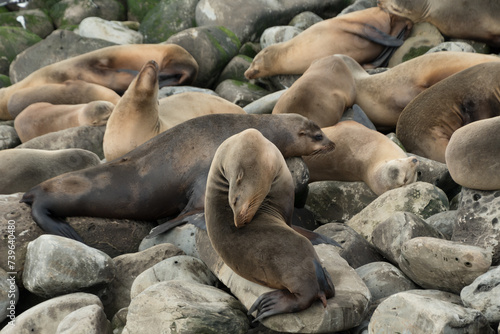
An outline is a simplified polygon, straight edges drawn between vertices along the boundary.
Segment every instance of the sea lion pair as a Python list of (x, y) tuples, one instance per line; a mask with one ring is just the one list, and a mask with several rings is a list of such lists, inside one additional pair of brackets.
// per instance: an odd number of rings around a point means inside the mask
[(46, 232), (81, 240), (79, 235), (61, 218), (68, 216), (90, 216), (108, 218), (123, 218), (143, 220), (158, 220), (203, 210), (207, 175), (216, 149), (227, 138), (248, 128), (256, 128), (267, 138), (277, 146), (285, 157), (310, 155), (330, 150), (335, 146), (324, 134), (316, 124), (302, 116), (293, 114), (278, 115), (214, 114), (195, 118), (182, 123), (160, 134), (118, 159), (81, 171), (64, 174), (39, 184), (24, 194), (22, 201), (32, 206), (32, 218)]
[(290, 172), (282, 155), (278, 148), (255, 129), (248, 129), (232, 136), (224, 141), (217, 149), (208, 175), (205, 202), (205, 217), (208, 235), (215, 250), (226, 264), (239, 275), (255, 283), (278, 289), (264, 294), (257, 299), (249, 310), (249, 314), (257, 311), (256, 320), (261, 320), (272, 315), (290, 312), (296, 312), (307, 308), (318, 298), (326, 308), (326, 299), (335, 296), (334, 286), (328, 273), (323, 267), (310, 241), (290, 228), (292, 218), (294, 198), (294, 186)]
[(8, 110), (8, 102), (12, 95), (20, 89), (55, 83), (63, 83), (68, 80), (81, 80), (106, 87), (120, 94), (124, 92), (138, 72), (146, 62), (152, 59), (158, 63), (160, 68), (160, 86), (188, 84), (194, 81), (198, 71), (198, 65), (195, 59), (182, 47), (174, 44), (131, 44), (106, 47), (58, 62), (41, 68), (20, 81), (10, 86), (0, 89), (0, 119), (13, 119)]

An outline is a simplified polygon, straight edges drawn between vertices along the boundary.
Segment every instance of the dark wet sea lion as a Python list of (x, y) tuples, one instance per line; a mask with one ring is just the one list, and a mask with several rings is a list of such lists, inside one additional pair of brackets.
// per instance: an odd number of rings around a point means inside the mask
[(308, 155), (333, 149), (334, 145), (324, 134), (318, 126), (302, 116), (294, 114), (275, 115), (215, 114), (195, 118), (180, 124), (160, 134), (122, 157), (96, 167), (62, 175), (39, 184), (24, 194), (22, 201), (32, 206), (32, 217), (45, 232), (81, 240), (79, 236), (62, 218), (68, 216), (87, 216), (151, 220), (172, 217), (202, 210), (204, 206), (206, 180), (212, 159), (218, 146), (229, 137), (248, 128), (256, 128), (277, 146), (285, 157)]
[(257, 311), (256, 320), (261, 320), (272, 315), (299, 311), (307, 308), (318, 298), (326, 308), (326, 299), (334, 296), (335, 290), (328, 273), (323, 267), (310, 241), (290, 228), (292, 219), (294, 198), (294, 186), (290, 172), (280, 151), (256, 129), (248, 129), (229, 138), (220, 145), (216, 152), (208, 175), (205, 204), (205, 216), (208, 235), (214, 248), (224, 262), (239, 275), (255, 283), (278, 289), (261, 295), (250, 308), (249, 313)]

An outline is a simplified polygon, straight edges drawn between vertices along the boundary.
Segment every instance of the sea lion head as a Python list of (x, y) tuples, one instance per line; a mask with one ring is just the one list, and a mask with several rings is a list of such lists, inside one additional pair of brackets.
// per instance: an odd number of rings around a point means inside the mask
[(417, 180), (417, 173), (418, 159), (414, 157), (406, 157), (408, 158), (403, 158), (391, 160), (379, 166), (375, 171), (373, 176), (374, 180), (373, 184), (370, 184), (370, 188), (378, 195), (380, 195), (386, 191), (404, 186), (412, 183)]
[(387, 12), (391, 15), (407, 18), (417, 23), (417, 18), (419, 18), (423, 12), (425, 8), (423, 8), (427, 1), (417, 0), (378, 0), (377, 3), (379, 8)]
[(80, 118), (80, 124), (85, 125), (95, 126), (99, 126), (106, 125), (109, 118), (115, 106), (113, 103), (106, 101), (92, 101), (87, 104), (82, 111)]
[(278, 66), (278, 63), (275, 61), (277, 53), (277, 49), (276, 45), (272, 45), (265, 48), (258, 53), (254, 58), (249, 68), (244, 72), (244, 76), (248, 79), (255, 79), (269, 76), (274, 74), (272, 68)]

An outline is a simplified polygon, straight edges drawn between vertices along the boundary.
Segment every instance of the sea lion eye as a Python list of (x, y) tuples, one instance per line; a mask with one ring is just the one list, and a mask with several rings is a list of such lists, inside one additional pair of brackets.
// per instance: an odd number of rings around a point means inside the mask
[(314, 140), (319, 141), (323, 140), (323, 135), (321, 134), (317, 134), (314, 136)]

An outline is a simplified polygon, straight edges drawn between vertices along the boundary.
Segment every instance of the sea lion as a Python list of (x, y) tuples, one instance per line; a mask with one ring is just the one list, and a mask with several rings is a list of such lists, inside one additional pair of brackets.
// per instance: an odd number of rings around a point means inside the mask
[(277, 146), (285, 157), (315, 154), (333, 149), (334, 145), (324, 134), (316, 124), (302, 116), (294, 114), (278, 115), (214, 114), (195, 118), (182, 123), (160, 134), (118, 159), (81, 171), (64, 174), (39, 184), (23, 195), (22, 202), (32, 206), (32, 216), (37, 224), (46, 232), (81, 240), (74, 230), (60, 217), (73, 216), (88, 216), (145, 220), (154, 220), (192, 213), (203, 210), (206, 180), (212, 159), (218, 146), (229, 137), (248, 128), (256, 128)]
[(38, 86), (20, 89), (13, 93), (8, 102), (7, 106), (9, 113), (14, 119), (25, 109), (32, 104), (39, 102), (46, 102), (56, 105), (85, 104), (94, 101), (109, 101), (115, 105), (119, 101), (120, 97), (115, 91), (100, 85), (86, 82), (81, 80), (68, 80), (62, 83), (56, 83), (46, 84)]
[(356, 93), (355, 104), (359, 105), (379, 131), (394, 131), (397, 121), (403, 109), (419, 94), (428, 88), (451, 75), (478, 64), (488, 62), (500, 62), (500, 57), (493, 55), (487, 55), (474, 53), (445, 51), (426, 54), (400, 64), (384, 72), (371, 75), (350, 57), (343, 55), (337, 55), (344, 60), (351, 70), (355, 81)]
[(321, 127), (326, 127), (334, 125), (339, 121), (346, 108), (353, 105), (355, 98), (356, 92), (354, 80), (349, 68), (341, 58), (334, 56), (329, 56), (313, 61), (311, 65), (298, 80), (293, 83), (291, 87), (284, 92), (278, 100), (272, 112), (273, 114), (290, 113), (295, 113), (300, 114), (310, 119)]
[(303, 157), (310, 174), (309, 182), (332, 180), (337, 181), (364, 181), (375, 194), (380, 195), (389, 190), (415, 182), (417, 178), (417, 172), (418, 160), (413, 157), (409, 157), (400, 147), (387, 137), (379, 132), (368, 128), (354, 121), (342, 121), (333, 126), (322, 129), (328, 138), (336, 143), (336, 149), (326, 154), (310, 157)]
[(272, 315), (300, 311), (307, 308), (319, 298), (326, 308), (326, 299), (335, 296), (334, 286), (328, 273), (323, 267), (310, 241), (290, 228), (294, 206), (294, 186), (290, 172), (282, 155), (276, 146), (264, 137), (258, 130), (248, 129), (225, 140), (216, 151), (208, 176), (205, 200), (205, 218), (208, 235), (215, 250), (226, 264), (239, 275), (251, 281), (271, 288), (278, 289), (261, 295), (250, 308), (249, 314), (257, 311), (256, 322)]
[(158, 93), (159, 85), (158, 81), (159, 67), (155, 61), (151, 60), (144, 65), (139, 73), (131, 83), (114, 109), (108, 121), (104, 137), (103, 146), (105, 157), (109, 161), (122, 156), (148, 140), (174, 126), (192, 118), (215, 113), (237, 113), (244, 114), (245, 112), (242, 108), (220, 97), (198, 92), (189, 92), (177, 94), (158, 100)]
[(441, 33), (450, 38), (470, 39), (475, 40), (482, 41), (493, 46), (500, 46), (500, 4), (498, 1), (485, 0), (465, 1), (458, 2), (451, 0), (378, 0), (378, 6), (391, 14), (406, 18), (410, 20), (414, 23), (423, 22), (428, 22), (436, 26)]
[(373, 61), (379, 56), (386, 46), (395, 47), (400, 46), (403, 41), (395, 37), (410, 27), (409, 21), (388, 14), (377, 7), (373, 7), (339, 16), (316, 23), (290, 40), (269, 46), (260, 51), (255, 57), (244, 75), (249, 79), (254, 79), (281, 74), (303, 74), (314, 60), (335, 54), (345, 54), (352, 57), (361, 64), (368, 64)]
[(408, 152), (430, 159), (445, 163), (445, 150), (451, 136), (458, 128), (475, 121), (500, 115), (500, 83), (498, 79), (500, 75), (500, 62), (491, 62), (477, 65), (448, 77), (423, 92), (410, 102), (400, 115), (396, 129), (396, 135)]
[(2, 178), (0, 178), (0, 194), (10, 194), (18, 192), (23, 192), (44, 181), (58, 175), (72, 171), (79, 170), (100, 164), (100, 159), (96, 154), (86, 150), (80, 149), (66, 149), (53, 151), (49, 150), (27, 149), (21, 149), (15, 148), (0, 151), (0, 170), (2, 170)]
[(189, 84), (194, 81), (198, 71), (198, 65), (195, 59), (182, 47), (174, 44), (129, 44), (127, 45), (117, 45), (103, 48), (64, 60), (41, 68), (20, 81), (8, 87), (0, 89), (0, 119), (13, 119), (8, 111), (7, 104), (12, 94), (20, 89), (53, 83), (62, 83), (68, 80), (80, 80), (101, 85), (111, 89), (121, 95), (145, 63), (153, 58), (160, 66), (160, 86)]
[(445, 152), (445, 160), (451, 176), (456, 183), (468, 188), (482, 190), (500, 190), (500, 118), (499, 116), (474, 122), (466, 125), (456, 130), (451, 136)]
[(113, 103), (106, 101), (94, 101), (86, 104), (66, 105), (56, 105), (44, 102), (40, 102), (32, 104), (23, 111), (14, 121), (14, 126), (20, 139), (23, 143), (41, 135), (62, 130), (73, 127), (88, 125), (89, 126), (102, 126), (106, 124), (110, 115), (115, 107)]

